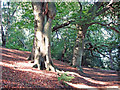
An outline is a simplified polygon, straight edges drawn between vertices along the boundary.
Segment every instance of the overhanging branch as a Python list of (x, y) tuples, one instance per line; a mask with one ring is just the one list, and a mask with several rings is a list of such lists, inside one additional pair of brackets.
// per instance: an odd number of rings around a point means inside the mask
[(79, 3), (79, 0), (78, 1), (78, 2), (80, 6), (80, 20), (82, 16), (82, 5), (80, 1)]
[(58, 31), (58, 29), (62, 28), (69, 25), (71, 23), (75, 21), (69, 21), (65, 23), (58, 26), (53, 27), (52, 32), (57, 31)]
[(98, 47), (94, 46), (90, 43), (87, 44), (90, 46), (88, 49), (85, 50), (90, 50), (92, 56), (94, 56), (93, 51), (94, 51), (100, 54), (105, 57), (109, 58), (109, 57), (102, 53), (98, 50)]
[[(111, 0), (107, 6), (106, 4), (106, 7), (101, 10), (98, 12), (97, 12), (95, 16), (98, 16), (109, 10), (111, 8), (111, 4), (112, 5), (114, 0)], [(93, 20), (95, 18), (94, 16)]]
[(98, 24), (104, 26), (109, 29), (111, 29), (118, 33), (120, 33), (120, 32), (113, 27), (110, 26), (110, 24), (103, 24), (98, 22), (95, 22), (88, 24), (89, 26), (94, 24)]

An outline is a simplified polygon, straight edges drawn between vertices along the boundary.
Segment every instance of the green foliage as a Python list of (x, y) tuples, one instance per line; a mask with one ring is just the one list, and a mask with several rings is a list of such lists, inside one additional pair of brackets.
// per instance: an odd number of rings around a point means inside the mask
[(51, 47), (51, 51), (52, 57), (58, 60), (61, 60), (62, 54), (62, 53), (65, 49), (66, 51), (64, 54), (64, 60), (69, 60), (69, 62), (72, 58), (73, 46), (74, 48), (76, 34), (76, 30), (72, 30), (71, 28), (64, 28), (66, 29), (62, 29), (58, 31), (58, 38), (55, 32), (53, 32), (51, 40), (52, 44)]
[[(7, 5), (2, 8), (3, 10), (2, 16), (4, 23), (3, 21), (3, 26), (5, 30), (8, 26), (9, 27), (7, 31), (7, 35), (8, 34), (6, 38), (7, 40), (6, 47), (9, 48), (17, 49), (22, 50), (29, 50), (29, 52), (32, 48), (33, 39), (34, 35), (34, 19), (32, 7), (31, 3), (19, 2), (10, 2), (10, 4), (9, 9)], [(7, 21), (8, 23), (8, 19), (9, 17), (10, 25), (6, 25), (8, 24)], [(12, 13), (13, 15), (11, 18)]]
[(65, 73), (61, 74), (61, 75), (62, 76), (58, 77), (58, 81), (62, 81), (60, 80), (66, 81), (70, 81), (75, 78), (71, 76), (69, 76)]
[[(51, 39), (51, 50), (52, 58), (59, 60), (61, 60), (62, 54), (63, 56), (63, 52), (65, 49), (63, 60), (67, 60), (71, 62), (72, 57), (73, 53), (73, 49), (75, 45), (75, 42), (78, 30), (77, 29), (76, 24), (80, 25), (84, 25), (92, 23), (97, 22), (104, 24), (108, 24), (111, 22), (113, 22), (109, 25), (115, 28), (115, 29), (120, 30), (117, 23), (118, 23), (118, 14), (119, 8), (117, 7), (119, 3), (114, 3), (113, 7), (117, 9), (113, 10), (116, 12), (112, 14), (112, 11), (108, 11), (108, 12), (96, 17), (97, 18), (92, 19), (93, 16), (95, 16), (95, 15), (91, 16), (91, 13), (87, 13), (93, 5), (92, 3), (85, 2), (81, 2), (82, 6), (82, 10), (81, 19), (80, 16), (80, 7), (78, 2), (58, 2), (54, 4), (56, 4), (57, 12), (56, 16), (52, 23), (52, 29), (54, 26), (58, 26), (71, 20), (73, 20), (76, 22), (73, 22), (67, 26), (59, 29), (58, 30), (57, 32), (52, 32)], [(29, 50), (29, 52), (32, 48), (34, 35), (34, 17), (31, 3), (29, 2), (10, 2), (10, 9), (6, 6), (2, 8), (3, 12), (2, 13), (3, 22), (2, 23), (4, 27), (4, 31), (8, 25), (8, 18), (10, 18), (10, 23), (8, 31), (6, 48), (10, 48), (22, 50)], [(120, 45), (119, 41), (120, 35), (115, 33), (114, 31), (109, 28), (106, 28), (106, 26), (102, 26), (97, 24), (90, 25), (85, 36), (85, 43), (90, 42), (94, 48), (92, 48), (91, 47), (92, 52), (91, 54), (90, 48), (89, 44), (85, 44), (85, 48), (83, 58), (83, 65), (89, 66), (92, 67), (97, 67), (110, 69), (110, 62), (109, 58), (107, 58), (103, 55), (107, 55), (110, 58), (109, 51), (112, 50), (111, 54), (112, 54), (114, 68), (118, 70), (119, 60), (119, 45)], [(17, 11), (16, 9), (15, 15), (11, 16), (17, 6), (18, 6)], [(67, 77), (67, 75), (62, 75), (59, 79), (64, 78), (62, 77)], [(97, 12), (103, 9), (102, 5)], [(97, 50), (94, 50), (95, 47)], [(98, 53), (101, 52), (102, 54)]]
[(30, 51), (23, 48), (16, 44), (11, 44), (7, 43), (6, 48), (15, 49), (23, 51)]

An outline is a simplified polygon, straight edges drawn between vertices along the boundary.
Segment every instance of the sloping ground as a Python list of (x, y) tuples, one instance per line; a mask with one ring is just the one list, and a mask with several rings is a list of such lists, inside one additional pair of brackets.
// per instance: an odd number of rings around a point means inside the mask
[(2, 51), (2, 53), (0, 53), (2, 55), (2, 59), (0, 62), (0, 66), (2, 66), (2, 87), (5, 88), (85, 88), (89, 89), (98, 88), (113, 88), (118, 89), (120, 85), (120, 78), (118, 74), (118, 72), (114, 71), (107, 71), (93, 68), (89, 68), (83, 67), (83, 72), (85, 73), (81, 73), (75, 68), (71, 67), (67, 64), (63, 62), (55, 60), (54, 59), (54, 64), (65, 71), (69, 71), (69, 73), (73, 73), (71, 74), (75, 77), (72, 81), (68, 82), (65, 82), (69, 85), (67, 86), (66, 86), (59, 81), (58, 81), (57, 77), (58, 77), (57, 73), (53, 72), (51, 72), (43, 70), (39, 70), (32, 68), (33, 63), (29, 63), (29, 62), (27, 59), (28, 55), (29, 57), (30, 52), (25, 51), (21, 51), (12, 49), (0, 48), (0, 51)]

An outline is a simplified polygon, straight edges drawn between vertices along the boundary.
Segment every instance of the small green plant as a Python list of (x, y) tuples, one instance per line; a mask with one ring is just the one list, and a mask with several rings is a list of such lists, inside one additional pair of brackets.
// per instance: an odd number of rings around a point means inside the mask
[(58, 77), (58, 81), (62, 81), (60, 80), (66, 81), (70, 81), (75, 78), (72, 76), (68, 76), (65, 72), (63, 75), (62, 73), (60, 77)]

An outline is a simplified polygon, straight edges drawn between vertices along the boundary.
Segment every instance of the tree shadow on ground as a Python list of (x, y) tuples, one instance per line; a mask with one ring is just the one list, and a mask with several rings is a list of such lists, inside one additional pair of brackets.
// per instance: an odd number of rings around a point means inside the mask
[(108, 70), (110, 71), (106, 70), (102, 70), (95, 68), (91, 68), (85, 67), (81, 68), (83, 69), (83, 73), (74, 68), (71, 68), (68, 64), (64, 65), (65, 64), (60, 64), (60, 65), (56, 63), (55, 59), (54, 61), (56, 66), (57, 66), (65, 71), (74, 72), (79, 74), (80, 76), (81, 77), (77, 76), (76, 77), (72, 82), (72, 83), (76, 84), (83, 83), (88, 86), (98, 87), (96, 86), (100, 87), (115, 86), (119, 86), (120, 84), (120, 80), (118, 75), (116, 71)]
[[(42, 88), (73, 88), (70, 85), (66, 86), (61, 84), (57, 79), (57, 74), (52, 72), (44, 71), (33, 69), (29, 66), (28, 67), (25, 65), (29, 65), (29, 64), (26, 57), (30, 56), (29, 55), (29, 53), (27, 52), (15, 50), (9, 49), (5, 49), (5, 47), (1, 54), (3, 55), (2, 58), (2, 64), (0, 64), (2, 67), (3, 65), (2, 72), (2, 77), (3, 87), (23, 87)], [(83, 72), (85, 73), (82, 73), (75, 68), (72, 67), (68, 64), (57, 60), (53, 60), (54, 64), (55, 65), (59, 67), (61, 69), (65, 71), (74, 72), (80, 75), (78, 76), (75, 75), (75, 79), (72, 80), (71, 83), (78, 84), (84, 84), (88, 86), (95, 87), (101, 87), (114, 86), (118, 86), (120, 84), (119, 81), (120, 81), (119, 78), (118, 74), (114, 71), (107, 71), (94, 68), (91, 68), (83, 67)], [(18, 66), (19, 67), (15, 66), (14, 68), (15, 63), (16, 62)], [(19, 62), (21, 63), (21, 66), (19, 66), (20, 65)], [(56, 76), (50, 76), (52, 75), (56, 75)], [(4, 65), (5, 64), (7, 65)]]
[[(62, 83), (58, 81), (57, 77), (57, 73), (50, 72), (48, 71), (44, 71), (43, 69), (43, 71), (35, 69), (32, 68), (28, 62), (26, 57), (30, 54), (29, 53), (25, 54), (27, 53), (23, 51), (19, 51), (15, 52), (17, 50), (12, 50), (12, 51), (9, 49), (5, 49), (7, 50), (3, 50), (1, 54), (2, 56), (2, 62), (0, 62), (0, 66), (2, 66), (2, 87), (5, 88), (35, 88), (33, 89), (38, 88), (36, 89), (41, 88), (39, 89), (46, 88), (72, 88), (72, 87), (68, 85), (66, 86), (62, 84)], [(29, 66), (24, 66), (27, 65)], [(19, 52), (21, 53), (18, 53)], [(20, 54), (22, 55), (19, 55)]]
[(0, 46), (0, 50), (3, 51), (1, 52), (8, 55), (19, 56), (27, 58), (30, 53), (31, 52), (26, 51), (22, 51), (13, 49), (1, 48)]
[(4, 67), (3, 65), (2, 72), (2, 87), (7, 88), (63, 88), (65, 87), (61, 86), (59, 82), (58, 82), (56, 77), (52, 77), (52, 76), (48, 78), (47, 76), (46, 78), (47, 74), (45, 77), (44, 73), (43, 75), (39, 75), (39, 74), (28, 71), (24, 71), (16, 70), (12, 68), (8, 67)]

